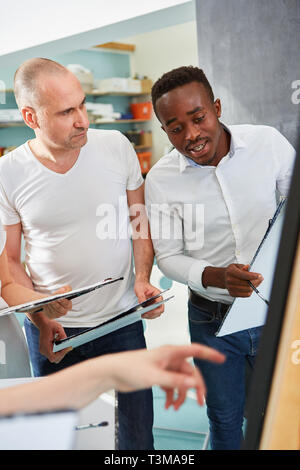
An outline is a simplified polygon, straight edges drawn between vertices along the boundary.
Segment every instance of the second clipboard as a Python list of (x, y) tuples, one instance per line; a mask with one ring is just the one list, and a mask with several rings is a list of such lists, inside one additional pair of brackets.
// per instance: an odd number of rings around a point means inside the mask
[(90, 328), (82, 332), (59, 341), (54, 342), (53, 349), (53, 353), (69, 347), (74, 348), (108, 334), (112, 332), (141, 320), (142, 315), (164, 304), (175, 296), (164, 299), (161, 301), (149, 304), (149, 302), (161, 296), (165, 291), (131, 308), (127, 311), (120, 313), (115, 317), (104, 323), (92, 328)]

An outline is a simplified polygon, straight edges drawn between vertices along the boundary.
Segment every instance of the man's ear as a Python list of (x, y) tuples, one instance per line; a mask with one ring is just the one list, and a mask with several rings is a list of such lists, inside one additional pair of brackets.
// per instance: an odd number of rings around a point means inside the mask
[(36, 129), (38, 126), (38, 122), (36, 113), (34, 109), (28, 106), (21, 109), (22, 116), (24, 121), (27, 126), (33, 129)]
[(216, 112), (217, 117), (219, 118), (221, 117), (222, 109), (221, 102), (219, 98), (217, 99), (216, 99), (214, 103), (214, 107)]

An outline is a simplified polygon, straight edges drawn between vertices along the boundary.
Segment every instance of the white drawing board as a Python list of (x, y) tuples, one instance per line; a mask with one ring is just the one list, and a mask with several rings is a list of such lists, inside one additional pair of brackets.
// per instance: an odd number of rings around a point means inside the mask
[[(264, 279), (263, 282), (259, 285), (258, 290), (266, 300), (270, 299), (274, 273), (284, 217), (284, 200), (282, 200), (277, 209), (266, 233), (252, 260), (249, 271), (261, 273)], [(250, 328), (261, 326), (265, 324), (268, 309), (267, 305), (254, 291), (250, 297), (244, 298), (239, 297), (235, 299), (228, 311), (216, 335), (218, 337), (227, 335)]]

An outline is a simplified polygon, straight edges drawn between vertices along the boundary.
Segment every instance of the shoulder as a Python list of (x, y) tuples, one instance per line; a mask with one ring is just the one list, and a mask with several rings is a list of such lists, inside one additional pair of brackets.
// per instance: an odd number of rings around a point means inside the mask
[(26, 144), (23, 144), (5, 155), (0, 159), (0, 171), (3, 175), (3, 172), (10, 171), (14, 168), (19, 168), (24, 165), (27, 160)]
[(284, 141), (288, 142), (286, 138), (275, 128), (271, 126), (265, 125), (242, 124), (240, 125), (233, 125), (227, 126), (233, 136), (240, 139), (246, 143), (251, 143), (255, 138), (256, 142), (259, 139), (263, 143), (272, 143), (275, 141)]
[(124, 139), (128, 140), (120, 131), (116, 130), (91, 129), (89, 129), (87, 134), (88, 140), (87, 145), (98, 144), (108, 145), (115, 146), (116, 144), (119, 145)]
[(127, 137), (117, 130), (107, 130), (89, 129), (88, 134), (88, 141), (86, 145), (86, 150), (93, 153), (101, 154), (104, 159), (108, 153), (111, 160), (115, 159), (117, 161), (125, 159), (125, 160), (132, 159), (137, 156), (134, 149)]
[(172, 186), (177, 185), (178, 177), (180, 178), (180, 156), (179, 152), (175, 148), (173, 150), (159, 159), (152, 167), (148, 173), (145, 180), (145, 189), (146, 199), (160, 197), (157, 195), (164, 193), (171, 183), (172, 180)]
[(167, 172), (170, 174), (172, 171), (177, 172), (178, 172), (179, 167), (180, 163), (180, 155), (179, 153), (175, 148), (168, 153), (160, 158), (152, 167), (149, 172), (147, 176), (147, 178), (152, 179), (150, 178), (156, 177)]

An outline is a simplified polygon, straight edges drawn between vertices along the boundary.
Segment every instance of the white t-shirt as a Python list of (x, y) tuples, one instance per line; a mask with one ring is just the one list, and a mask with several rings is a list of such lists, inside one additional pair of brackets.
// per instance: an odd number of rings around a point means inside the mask
[(74, 288), (88, 285), (107, 278), (123, 276), (124, 280), (73, 300), (73, 309), (58, 320), (64, 327), (92, 327), (110, 318), (135, 304), (137, 300), (133, 290), (134, 281), (131, 242), (128, 232), (129, 222), (126, 190), (134, 190), (144, 184), (136, 154), (127, 138), (117, 131), (95, 130), (91, 128), (88, 132), (88, 143), (82, 148), (74, 166), (66, 174), (60, 174), (48, 169), (34, 157), (27, 142), (2, 158), (0, 162), (0, 216), (4, 225), (22, 223), (26, 253), (26, 263), (35, 289), (40, 292), (51, 293), (67, 283)]
[[(6, 240), (6, 233), (2, 225), (1, 220), (0, 222), (0, 255), (1, 255), (5, 246)], [(0, 282), (0, 308), (4, 308), (7, 305), (4, 300), (1, 296), (1, 279)]]

